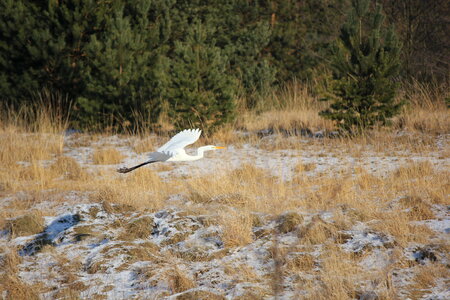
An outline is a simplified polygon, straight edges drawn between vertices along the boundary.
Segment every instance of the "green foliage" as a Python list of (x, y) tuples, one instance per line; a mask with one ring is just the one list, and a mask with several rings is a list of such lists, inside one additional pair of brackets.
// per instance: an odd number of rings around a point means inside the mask
[(80, 0), (69, 0), (64, 2), (52, 1), (42, 1), (35, 4), (24, 1), (8, 1), (0, 3), (0, 25), (2, 37), (0, 44), (0, 90), (4, 99), (17, 102), (28, 101), (37, 93), (43, 90), (49, 90), (66, 95), (74, 101), (73, 121), (79, 128), (94, 124), (103, 127), (107, 122), (106, 115), (125, 120), (132, 120), (132, 111), (141, 111), (150, 98), (149, 78), (158, 71), (158, 67), (149, 68), (154, 50), (149, 44), (150, 38), (157, 33), (144, 29), (148, 26), (147, 13), (149, 9), (148, 1), (136, 1), (126, 6), (124, 1), (111, 2)]
[(133, 112), (143, 112), (152, 94), (152, 88), (148, 83), (152, 82), (154, 71), (150, 66), (158, 67), (155, 63), (151, 64), (155, 58), (148, 41), (151, 33), (144, 30), (148, 25), (147, 14), (149, 7), (144, 1), (134, 1), (134, 7), (127, 8), (137, 10), (133, 15), (125, 15), (124, 6), (119, 6), (112, 11), (112, 15), (105, 21), (103, 30), (92, 34), (84, 47), (85, 60), (83, 69), (79, 73), (81, 81), (85, 83), (83, 93), (76, 98), (75, 106), (79, 111), (78, 116), (81, 123), (104, 125), (105, 116), (114, 115), (123, 125), (130, 124), (135, 116)]
[[(183, 40), (195, 20), (201, 21), (204, 27), (214, 32), (207, 37), (207, 44), (220, 48), (228, 61), (226, 71), (229, 75), (233, 76), (239, 84), (240, 89), (239, 94), (249, 99), (248, 106), (253, 107), (260, 96), (272, 88), (276, 80), (276, 67), (272, 65), (269, 53), (264, 52), (270, 43), (271, 31), (268, 20), (263, 14), (264, 8), (256, 2), (240, 1), (206, 0), (208, 1), (178, 1), (171, 9), (174, 42)], [(208, 41), (214, 39), (212, 43)]]
[(27, 4), (22, 1), (6, 0), (0, 2), (0, 93), (4, 96), (14, 99), (19, 98), (25, 94), (25, 96), (30, 96), (31, 92), (39, 89), (42, 81), (48, 82), (52, 82), (51, 69), (51, 61), (47, 59), (62, 46), (58, 43), (50, 38), (50, 31), (43, 29), (38, 17), (34, 17), (39, 10), (36, 5), (29, 3)]
[(312, 0), (294, 1), (278, 0), (269, 2), (266, 11), (271, 13), (266, 17), (271, 20), (272, 35), (270, 41), (269, 49), (270, 53), (273, 58), (272, 62), (277, 67), (278, 71), (277, 79), (280, 83), (295, 78), (303, 80), (312, 80), (316, 69), (319, 69), (328, 64), (329, 50), (330, 45), (338, 35), (338, 31), (347, 10), (349, 0), (330, 0), (322, 1)]
[(320, 70), (331, 65), (333, 72), (330, 100), (334, 101), (323, 115), (337, 121), (342, 128), (349, 130), (354, 127), (371, 127), (378, 123), (385, 124), (400, 109), (401, 103), (394, 103), (395, 85), (392, 80), (399, 70), (398, 43), (392, 30), (384, 29), (381, 12), (369, 13), (369, 1), (353, 1), (354, 11), (341, 31), (338, 43), (332, 47), (351, 0), (297, 1), (275, 0), (242, 1), (226, 0), (161, 0), (111, 1), (89, 0), (42, 1), (0, 0), (0, 92), (3, 100), (18, 103), (28, 102), (43, 90), (49, 90), (73, 102), (71, 125), (81, 128), (104, 127), (112, 125), (121, 129), (136, 125), (136, 118), (153, 126), (159, 119), (162, 111), (166, 111), (173, 123), (178, 127), (199, 126), (212, 129), (233, 119), (236, 97), (247, 99), (247, 107), (255, 108), (262, 97), (275, 88), (294, 78), (302, 80), (320, 80)]
[[(233, 100), (238, 94), (249, 95), (262, 93), (273, 86), (276, 72), (263, 52), (270, 40), (271, 31), (267, 20), (263, 20), (254, 5), (246, 2), (213, 0), (201, 1), (165, 0), (113, 1), (77, 0), (57, 1), (51, 0), (34, 2), (5, 0), (0, 2), (0, 89), (3, 99), (15, 102), (30, 101), (35, 94), (45, 89), (64, 95), (73, 101), (72, 125), (83, 128), (114, 126), (121, 128), (134, 125), (136, 116), (155, 124), (166, 103), (173, 122), (178, 126), (199, 126), (214, 127), (232, 119)], [(201, 24), (201, 34), (195, 24)]]
[(221, 49), (215, 46), (214, 39), (209, 38), (215, 33), (211, 29), (207, 29), (202, 23), (196, 22), (188, 31), (184, 41), (176, 42), (174, 53), (174, 57), (171, 62), (171, 80), (168, 92), (169, 115), (178, 128), (200, 127), (206, 130), (210, 130), (219, 125), (232, 119), (234, 108), (234, 96), (236, 92), (236, 86), (234, 78), (226, 73), (227, 63), (227, 57), (222, 53)]
[(353, 9), (350, 14), (347, 21), (341, 29), (341, 33), (334, 49), (334, 58), (331, 65), (333, 77), (330, 84), (330, 94), (324, 99), (332, 102), (329, 108), (321, 112), (322, 116), (336, 121), (339, 127), (349, 132), (359, 131), (365, 128), (371, 128), (377, 124), (384, 125), (388, 124), (390, 118), (398, 113), (404, 102), (395, 102), (395, 94), (397, 87), (395, 80), (400, 68), (400, 46), (392, 28), (386, 29), (382, 26), (384, 17), (381, 12), (381, 6), (377, 5), (373, 13), (370, 9), (370, 0), (352, 0)]

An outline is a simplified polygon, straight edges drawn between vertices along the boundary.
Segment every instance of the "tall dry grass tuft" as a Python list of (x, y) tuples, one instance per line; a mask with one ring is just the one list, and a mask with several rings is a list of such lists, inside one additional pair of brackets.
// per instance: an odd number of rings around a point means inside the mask
[[(256, 108), (251, 110), (245, 108), (245, 105), (241, 104), (239, 117), (236, 121), (235, 127), (253, 132), (265, 129), (270, 129), (280, 132), (291, 133), (303, 129), (309, 129), (313, 131), (322, 130), (331, 130), (336, 129), (333, 122), (320, 117), (318, 113), (327, 107), (328, 103), (319, 101), (319, 97), (314, 94), (308, 85), (294, 80), (271, 94), (260, 100)], [(394, 129), (405, 129), (411, 132), (438, 134), (450, 133), (450, 119), (446, 100), (450, 97), (447, 86), (414, 81), (410, 83), (404, 82), (398, 97), (405, 100), (408, 104), (404, 108), (399, 116), (393, 119)], [(381, 130), (376, 128), (375, 132)]]
[(404, 83), (402, 89), (401, 97), (405, 98), (409, 103), (405, 108), (400, 116), (395, 122), (397, 127), (407, 129), (407, 130), (433, 134), (448, 133), (450, 132), (450, 120), (449, 111), (445, 99), (450, 96), (448, 89), (448, 87), (431, 83), (424, 83), (417, 81), (413, 81), (410, 83)]
[[(436, 169), (429, 161), (410, 162), (400, 167), (389, 175), (389, 180), (385, 180), (389, 189), (396, 191), (396, 194), (400, 196), (412, 196), (421, 198), (425, 203), (434, 204), (439, 204), (443, 205), (448, 204), (448, 198), (447, 196), (450, 191), (450, 185), (448, 182), (449, 171)], [(407, 194), (398, 192), (403, 190), (408, 192)]]
[(22, 280), (19, 275), (19, 270), (18, 266), (21, 262), (21, 259), (18, 253), (17, 249), (4, 249), (3, 253), (5, 253), (0, 259), (0, 263), (2, 271), (4, 271), (0, 273), (0, 294), (3, 298), (8, 299), (40, 299), (38, 295), (38, 289), (29, 285)]
[(299, 235), (301, 242), (307, 245), (321, 245), (325, 243), (330, 239), (336, 239), (338, 242), (338, 234), (339, 228), (335, 225), (331, 223), (327, 223), (317, 217), (314, 217), (309, 224), (300, 230)]
[[(310, 178), (302, 180), (302, 192), (304, 196), (301, 202), (302, 206), (312, 211), (335, 210), (338, 208), (345, 210), (345, 215), (351, 215), (352, 221), (366, 221), (378, 218), (381, 213), (381, 208), (380, 203), (376, 201), (371, 201), (377, 197), (369, 192), (363, 193), (360, 188), (361, 178), (349, 175), (349, 170), (345, 170), (340, 173), (334, 173), (333, 177), (327, 176)], [(379, 192), (384, 192), (381, 188)]]
[(255, 282), (259, 281), (258, 275), (254, 271), (253, 267), (247, 264), (241, 264), (237, 266), (231, 264), (227, 264), (224, 268), (224, 272), (228, 275), (230, 275), (234, 277), (236, 282)]
[(423, 298), (423, 296), (432, 292), (432, 288), (438, 284), (437, 280), (441, 278), (449, 278), (450, 274), (448, 268), (443, 265), (439, 264), (433, 264), (432, 263), (422, 266), (417, 266), (413, 282), (409, 287), (409, 291), (408, 296), (414, 299), (419, 299)]
[(56, 94), (47, 90), (45, 90), (37, 95), (37, 98), (27, 104), (24, 104), (18, 107), (4, 103), (0, 104), (0, 128), (4, 130), (8, 128), (13, 128), (22, 132), (44, 133), (55, 134), (61, 134), (67, 127), (71, 108), (71, 104), (69, 100), (60, 94)]
[(245, 137), (239, 134), (236, 134), (235, 127), (232, 125), (226, 125), (222, 127), (221, 127), (210, 136), (206, 136), (204, 139), (205, 144), (211, 144), (224, 146), (231, 145), (238, 147), (242, 145), (245, 141)]
[(94, 164), (103, 164), (101, 165), (110, 164), (117, 164), (121, 162), (124, 158), (125, 156), (118, 151), (117, 149), (113, 148), (108, 148), (104, 149), (97, 149), (94, 151), (92, 159), (93, 159)]
[(13, 164), (17, 164), (19, 162), (30, 162), (33, 160), (46, 160), (50, 159), (54, 156), (62, 153), (64, 142), (64, 137), (61, 135), (41, 133), (24, 133), (18, 128), (9, 127), (4, 129), (0, 129), (0, 141), (2, 145), (0, 149), (0, 159), (3, 168), (14, 168)]
[(194, 288), (196, 285), (195, 281), (189, 277), (186, 273), (182, 271), (179, 267), (175, 266), (167, 275), (168, 277), (168, 281), (169, 287), (173, 294), (174, 293), (178, 293)]
[(407, 210), (407, 215), (411, 221), (417, 221), (433, 219), (435, 216), (432, 210), (431, 204), (427, 201), (419, 197), (407, 196), (399, 200), (401, 207)]
[(320, 284), (312, 287), (310, 287), (310, 295), (311, 299), (352, 299), (356, 298), (357, 291), (356, 280), (361, 274), (361, 270), (352, 259), (351, 254), (345, 252), (333, 245), (328, 245), (321, 255), (321, 269), (319, 275), (319, 280)]
[(42, 232), (44, 229), (44, 220), (41, 214), (37, 211), (33, 211), (29, 213), (7, 221), (4, 228), (12, 237), (32, 235)]
[(147, 136), (146, 137), (142, 137), (142, 138), (138, 140), (133, 142), (131, 146), (135, 152), (139, 154), (149, 152), (154, 150), (155, 148), (155, 141)]
[(79, 188), (88, 191), (95, 191), (93, 199), (98, 202), (105, 202), (123, 205), (128, 205), (141, 210), (148, 209), (153, 210), (161, 208), (165, 199), (170, 195), (170, 187), (163, 183), (160, 177), (154, 171), (147, 169), (140, 169), (129, 175), (120, 178), (98, 175), (99, 179), (90, 181)]
[(410, 219), (407, 214), (402, 211), (395, 210), (386, 213), (381, 217), (380, 217), (379, 221), (371, 226), (375, 231), (387, 234), (393, 237), (396, 244), (401, 247), (406, 247), (412, 242), (424, 244), (428, 243), (434, 235), (434, 233), (429, 227), (422, 225), (415, 225), (410, 223)]
[(89, 176), (85, 169), (83, 169), (80, 165), (74, 158), (67, 156), (61, 155), (56, 160), (50, 167), (51, 170), (60, 176), (64, 176), (68, 179), (73, 180), (87, 180)]
[(398, 168), (394, 174), (398, 179), (401, 179), (406, 180), (404, 179), (420, 178), (432, 175), (434, 173), (434, 169), (432, 165), (429, 161), (420, 161), (418, 162), (411, 162), (405, 165)]
[(296, 81), (292, 81), (279, 90), (261, 100), (255, 110), (250, 110), (241, 109), (240, 117), (236, 123), (236, 127), (251, 131), (256, 131), (264, 129), (272, 129), (276, 131), (286, 131), (290, 132), (294, 130), (306, 129), (317, 130), (325, 129), (329, 130), (333, 129), (333, 122), (322, 118), (317, 114), (326, 107), (326, 103), (320, 102), (316, 96), (312, 96), (310, 89), (307, 85)]
[(14, 163), (10, 166), (5, 167), (3, 172), (0, 173), (0, 182), (5, 192), (16, 192), (21, 190), (28, 191), (37, 191), (54, 188), (57, 183), (55, 180), (57, 178), (57, 174), (49, 168), (45, 167), (43, 162), (35, 160), (30, 161), (32, 162), (25, 162), (26, 165), (19, 165), (18, 163)]
[(0, 105), (0, 154), (0, 183), (6, 191), (16, 191), (24, 187), (20, 182), (23, 181), (33, 181), (31, 185), (35, 188), (45, 188), (50, 186), (49, 182), (54, 179), (47, 171), (43, 170), (41, 161), (46, 160), (50, 160), (59, 155), (63, 152), (64, 142), (64, 131), (67, 126), (67, 116), (62, 111), (60, 106), (44, 105), (44, 103), (57, 103), (57, 100), (46, 102), (43, 97), (51, 97), (43, 94), (40, 100), (32, 104), (22, 106), (18, 108), (14, 108), (5, 104)]
[(296, 208), (298, 204), (298, 192), (292, 189), (291, 183), (283, 181), (278, 177), (272, 176), (270, 171), (250, 164), (244, 164), (239, 168), (227, 171), (219, 171), (215, 172), (214, 176), (193, 176), (181, 182), (182, 192), (189, 191), (188, 198), (195, 203), (201, 203), (214, 205), (225, 205), (246, 210), (273, 213), (281, 213), (287, 210), (291, 210)]
[(252, 242), (252, 218), (250, 214), (245, 212), (228, 211), (221, 214), (220, 223), (222, 226), (222, 240), (224, 243), (225, 247), (229, 247), (231, 248), (235, 247), (244, 246)]

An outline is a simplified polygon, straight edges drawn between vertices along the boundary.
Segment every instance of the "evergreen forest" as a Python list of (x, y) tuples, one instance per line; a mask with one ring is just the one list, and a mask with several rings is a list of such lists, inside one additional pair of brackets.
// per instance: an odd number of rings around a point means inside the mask
[(330, 105), (319, 114), (336, 122), (336, 127), (352, 132), (378, 125), (387, 125), (406, 102), (396, 97), (400, 84), (407, 81), (433, 82), (446, 85), (449, 80), (450, 44), (449, 29), (450, 2), (445, 0), (379, 0), (137, 0), (133, 1), (69, 0), (1, 0), (0, 5), (0, 90), (2, 106), (16, 108), (38, 102), (42, 105), (57, 106), (69, 118), (71, 127), (81, 130), (95, 130), (107, 128), (131, 129), (143, 124), (157, 128), (162, 118), (167, 118), (177, 128), (201, 127), (205, 130), (213, 130), (235, 119), (240, 109), (262, 109), (261, 101), (293, 80), (309, 85), (310, 91)]

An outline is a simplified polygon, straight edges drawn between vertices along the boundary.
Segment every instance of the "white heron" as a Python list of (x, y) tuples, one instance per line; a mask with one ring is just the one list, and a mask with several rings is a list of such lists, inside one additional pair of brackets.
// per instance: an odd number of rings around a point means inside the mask
[(185, 153), (184, 147), (191, 144), (195, 143), (199, 138), (201, 134), (201, 130), (197, 129), (188, 129), (180, 132), (174, 136), (165, 144), (159, 148), (154, 152), (150, 153), (149, 160), (145, 162), (135, 166), (128, 168), (124, 167), (117, 170), (117, 172), (122, 173), (127, 173), (145, 165), (157, 162), (172, 161), (194, 161), (203, 158), (204, 152), (207, 151), (219, 149), (223, 149), (226, 147), (220, 147), (212, 145), (205, 146), (197, 148), (197, 155), (189, 155)]

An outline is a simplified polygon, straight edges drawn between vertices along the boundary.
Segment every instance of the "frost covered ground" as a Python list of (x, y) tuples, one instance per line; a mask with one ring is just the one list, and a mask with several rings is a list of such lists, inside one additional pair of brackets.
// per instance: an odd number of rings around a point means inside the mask
[[(4, 219), (0, 234), (0, 260), (3, 266), (4, 285), (0, 287), (0, 295), (4, 298), (26, 295), (10, 288), (29, 289), (42, 299), (377, 299), (450, 299), (448, 260), (450, 225), (449, 204), (449, 136), (442, 135), (426, 139), (420, 147), (414, 142), (380, 145), (376, 143), (348, 144), (318, 138), (266, 136), (258, 139), (241, 140), (223, 150), (208, 153), (204, 160), (182, 163), (154, 164), (126, 175), (114, 172), (119, 167), (145, 162), (146, 153), (165, 141), (154, 136), (144, 139), (114, 136), (93, 138), (87, 135), (65, 135), (61, 152), (39, 160), (25, 159), (15, 163), (19, 169), (16, 182), (2, 178), (0, 206)], [(70, 164), (58, 164), (60, 157), (70, 158)], [(116, 149), (104, 154), (102, 161), (97, 154), (106, 149)]]

